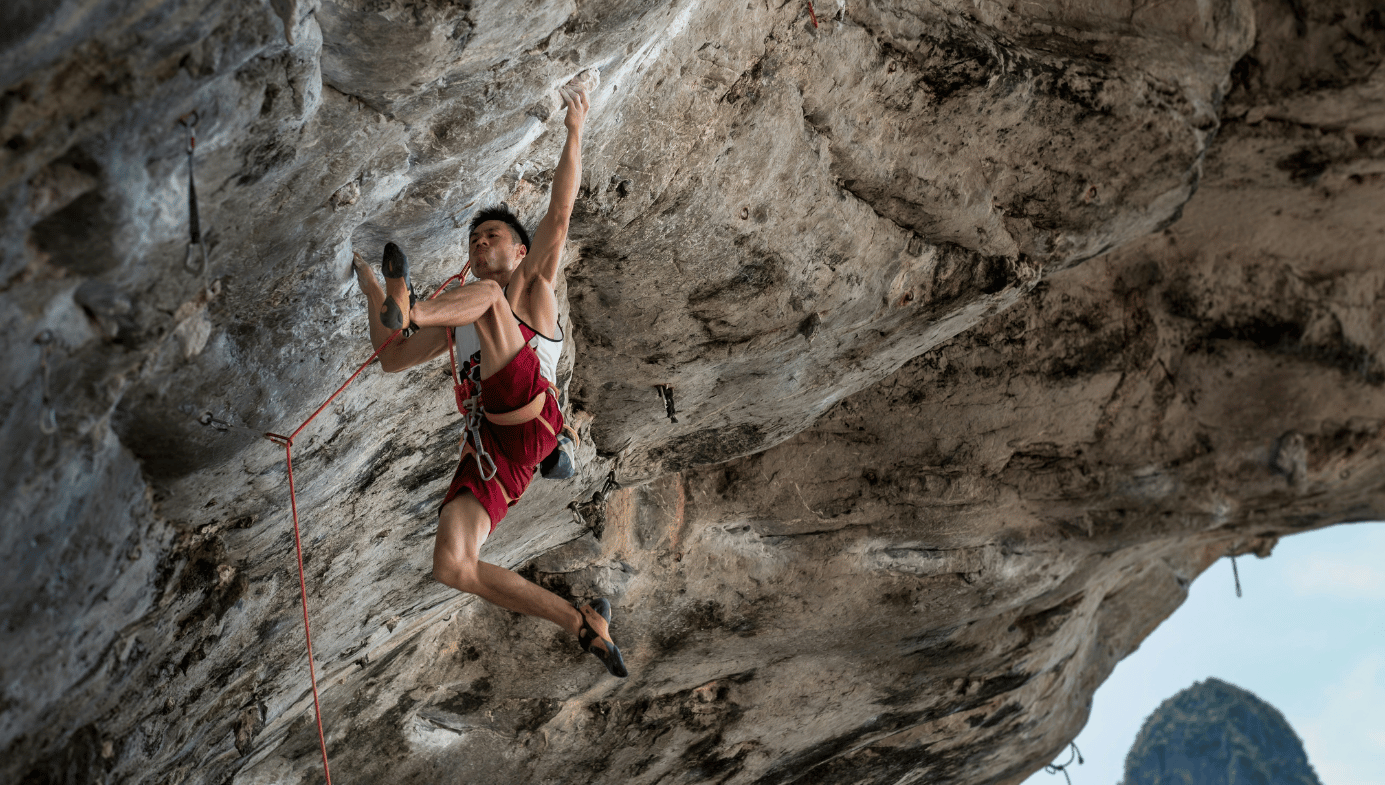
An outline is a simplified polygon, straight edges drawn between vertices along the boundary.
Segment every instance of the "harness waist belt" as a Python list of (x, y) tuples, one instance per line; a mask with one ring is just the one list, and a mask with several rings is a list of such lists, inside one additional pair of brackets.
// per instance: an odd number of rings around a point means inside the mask
[[(534, 397), (530, 402), (516, 410), (495, 414), (484, 411), (484, 416), (493, 424), (506, 426), (519, 425), (537, 419), (549, 433), (556, 436), (556, 433), (550, 423), (540, 417), (545, 403), (545, 395), (552, 394), (557, 399), (556, 389), (551, 385)], [(467, 436), (467, 431), (463, 428), (462, 460), (474, 455), (479, 464), (479, 456), (475, 447)], [(493, 482), (508, 505), (512, 505), (515, 500), (511, 498), (498, 477), (493, 477), (487, 482)]]
[(556, 396), (556, 392), (551, 384), (547, 388), (538, 394), (525, 405), (512, 411), (501, 413), (484, 412), (484, 416), (493, 424), (505, 426), (510, 426), (523, 424), (538, 418), (540, 422), (549, 433), (556, 436), (556, 432), (548, 421), (539, 418), (545, 404), (545, 396), (549, 394)]

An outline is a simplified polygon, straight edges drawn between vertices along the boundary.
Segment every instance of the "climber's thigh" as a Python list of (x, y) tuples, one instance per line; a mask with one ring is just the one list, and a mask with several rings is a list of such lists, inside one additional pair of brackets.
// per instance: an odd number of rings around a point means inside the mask
[(489, 309), (474, 323), (480, 347), (480, 374), (483, 382), (510, 363), (525, 345), (525, 341), (516, 318), (502, 294), (493, 306)]
[(479, 559), (480, 548), (492, 530), (490, 517), (481, 503), (473, 493), (463, 491), (441, 508), (434, 552), (434, 567), (436, 572), (440, 566), (450, 565), (474, 568)]

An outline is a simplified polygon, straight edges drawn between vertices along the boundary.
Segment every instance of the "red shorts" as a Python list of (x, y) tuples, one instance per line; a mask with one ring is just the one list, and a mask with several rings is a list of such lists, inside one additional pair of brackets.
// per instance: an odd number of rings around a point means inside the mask
[[(555, 396), (546, 393), (550, 383), (541, 376), (538, 356), (528, 344), (502, 369), (481, 382), (481, 400), (485, 412), (497, 414), (513, 411), (526, 405), (537, 395), (545, 394), (546, 400), (538, 419), (517, 425), (497, 425), (482, 417), (480, 428), (482, 443), (496, 465), (496, 476), (489, 481), (483, 481), (475, 455), (467, 455), (462, 458), (442, 505), (445, 506), (464, 491), (470, 491), (481, 503), (489, 516), (491, 533), (514, 501), (508, 502), (500, 489), (501, 484), (511, 500), (517, 501), (532, 480), (537, 467), (557, 446), (556, 433), (561, 432), (564, 420)], [(541, 423), (540, 418), (552, 426), (552, 432)]]

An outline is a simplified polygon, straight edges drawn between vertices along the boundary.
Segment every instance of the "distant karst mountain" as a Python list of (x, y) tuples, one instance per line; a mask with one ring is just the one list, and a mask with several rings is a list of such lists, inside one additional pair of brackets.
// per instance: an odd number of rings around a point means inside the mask
[(1121, 785), (1321, 785), (1306, 756), (1300, 739), (1279, 711), (1250, 692), (1212, 677), (1185, 689), (1163, 703), (1148, 717), (1126, 759), (1125, 775)]

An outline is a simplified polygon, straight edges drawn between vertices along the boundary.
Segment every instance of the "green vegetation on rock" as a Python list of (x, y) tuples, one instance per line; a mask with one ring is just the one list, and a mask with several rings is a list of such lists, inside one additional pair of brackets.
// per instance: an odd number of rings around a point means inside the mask
[(1306, 757), (1301, 741), (1280, 712), (1250, 692), (1214, 678), (1197, 683), (1163, 702), (1147, 719), (1128, 754), (1122, 785), (1321, 785)]

